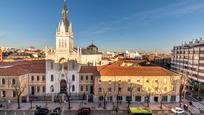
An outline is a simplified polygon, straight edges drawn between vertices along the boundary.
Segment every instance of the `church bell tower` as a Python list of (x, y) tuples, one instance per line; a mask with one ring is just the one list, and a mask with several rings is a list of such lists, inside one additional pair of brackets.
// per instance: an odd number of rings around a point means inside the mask
[(73, 51), (74, 43), (73, 37), (72, 26), (70, 22), (69, 23), (68, 14), (69, 13), (68, 10), (66, 0), (64, 0), (64, 7), (61, 14), (62, 17), (60, 23), (59, 21), (58, 27), (56, 33), (56, 52), (57, 54), (69, 56), (72, 51)]

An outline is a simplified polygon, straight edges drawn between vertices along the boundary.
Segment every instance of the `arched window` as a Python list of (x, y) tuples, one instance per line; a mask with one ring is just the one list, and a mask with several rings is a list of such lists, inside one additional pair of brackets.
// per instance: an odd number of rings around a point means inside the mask
[(65, 39), (65, 48), (67, 48), (67, 39)]
[(64, 39), (61, 39), (61, 48), (64, 48), (64, 41), (63, 43)]
[(54, 92), (54, 87), (55, 86), (51, 85), (50, 90), (50, 92)]
[(61, 39), (59, 39), (59, 48), (61, 48)]
[(51, 81), (54, 81), (54, 77), (55, 76), (51, 75)]
[(76, 86), (72, 85), (72, 91), (75, 91), (75, 87)]
[(12, 84), (15, 85), (15, 79), (12, 79)]
[(2, 82), (3, 86), (5, 83), (5, 79), (3, 77)]
[(102, 92), (102, 88), (100, 86), (99, 88), (99, 92)]
[(75, 81), (75, 75), (72, 75), (72, 81)]

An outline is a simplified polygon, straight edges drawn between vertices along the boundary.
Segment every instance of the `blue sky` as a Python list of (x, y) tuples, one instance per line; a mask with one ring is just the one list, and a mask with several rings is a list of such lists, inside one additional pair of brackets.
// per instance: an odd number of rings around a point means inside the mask
[[(183, 41), (187, 41), (204, 36), (204, 0), (67, 0), (69, 9), (69, 19), (73, 26), (73, 30), (75, 38), (75, 46), (85, 47), (93, 42), (102, 50), (122, 50), (159, 51), (170, 51), (173, 46), (182, 43)], [(55, 48), (55, 33), (58, 23), (61, 18), (61, 11), (63, 7), (63, 0), (0, 0), (0, 46), (26, 48), (32, 45), (38, 48), (43, 48), (46, 46)]]

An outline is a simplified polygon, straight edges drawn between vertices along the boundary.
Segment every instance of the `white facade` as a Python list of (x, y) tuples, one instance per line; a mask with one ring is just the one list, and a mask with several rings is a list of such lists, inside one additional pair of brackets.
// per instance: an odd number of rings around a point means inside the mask
[(67, 92), (74, 93), (79, 93), (79, 76), (78, 72), (80, 68), (80, 66), (77, 62), (73, 60), (74, 61), (69, 61), (62, 63), (56, 63), (52, 60), (47, 60), (46, 63), (46, 93), (60, 93), (61, 91), (61, 87), (62, 83), (60, 82), (65, 81), (66, 81), (66, 88)]
[[(81, 50), (79, 47), (76, 51), (76, 49), (74, 49), (74, 35), (72, 31), (72, 24), (69, 22), (68, 17), (68, 10), (66, 5), (66, 1), (65, 1), (63, 10), (62, 11), (62, 19), (59, 23), (56, 33), (56, 48), (55, 50), (51, 49), (47, 49), (46, 52), (46, 93), (57, 93), (64, 92), (65, 94), (64, 90), (65, 88), (67, 93), (79, 93), (79, 75), (78, 73), (80, 69), (80, 64), (89, 64), (87, 63), (92, 62), (96, 63), (101, 60), (101, 55), (96, 55), (92, 56), (88, 55), (82, 55)], [(73, 81), (73, 77), (74, 75), (74, 79)]]
[(56, 50), (47, 50), (46, 55), (46, 93), (78, 93), (79, 81), (79, 77), (78, 73), (80, 66), (78, 62), (80, 62), (80, 51), (78, 50), (79, 51), (74, 50), (74, 42), (73, 37), (72, 26), (69, 22), (68, 17), (68, 12), (67, 7), (65, 1), (64, 8), (62, 11), (62, 19), (58, 26), (56, 34)]

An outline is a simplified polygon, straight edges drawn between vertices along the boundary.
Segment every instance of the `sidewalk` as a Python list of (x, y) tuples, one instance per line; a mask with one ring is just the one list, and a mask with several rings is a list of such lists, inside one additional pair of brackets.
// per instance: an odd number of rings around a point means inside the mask
[[(32, 105), (32, 110), (31, 107), (31, 103), (21, 103), (21, 109), (17, 109), (18, 105), (18, 103), (12, 103), (7, 106), (9, 107), (0, 108), (0, 110), (28, 110), (30, 111), (35, 110), (36, 105), (43, 107), (48, 107), (49, 110), (52, 110), (57, 107), (61, 107), (60, 106), (60, 103), (47, 102), (47, 104), (42, 102), (33, 102)], [(84, 102), (85, 104), (80, 103), (82, 102), (71, 102), (71, 111), (76, 111), (80, 108), (84, 106), (87, 106), (91, 107), (92, 110), (104, 110), (103, 106), (104, 107), (103, 103), (102, 102), (100, 107), (99, 104), (100, 103), (88, 103)], [(164, 104), (162, 105), (162, 109), (160, 108), (160, 104), (159, 103), (157, 104), (150, 104), (149, 107), (152, 110), (161, 110), (167, 111), (171, 109), (171, 108), (176, 106), (178, 104)], [(118, 104), (119, 110), (128, 110), (128, 103), (123, 102)], [(146, 103), (142, 104), (135, 103), (131, 103), (130, 106), (131, 107), (147, 107), (147, 105)], [(105, 110), (113, 110), (114, 105), (116, 108), (116, 104), (115, 102), (113, 106), (113, 103), (108, 103), (106, 104), (106, 108)], [(61, 106), (65, 107), (64, 108), (64, 110), (69, 111), (68, 107), (68, 103), (62, 103)]]

